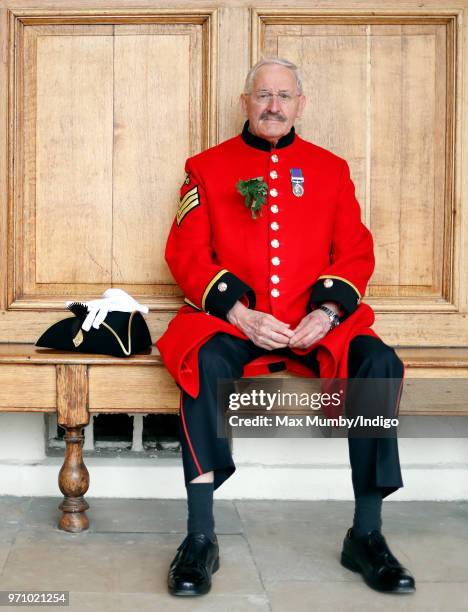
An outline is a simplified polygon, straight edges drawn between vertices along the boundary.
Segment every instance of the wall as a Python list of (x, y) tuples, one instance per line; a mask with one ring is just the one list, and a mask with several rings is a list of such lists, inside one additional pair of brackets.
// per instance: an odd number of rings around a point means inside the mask
[[(218, 499), (244, 498), (299, 499), (353, 499), (347, 450), (347, 441), (343, 439), (239, 439), (234, 439), (234, 455), (237, 471), (215, 494)], [(440, 439), (436, 438), (415, 439), (401, 438), (399, 444), (404, 483), (404, 487), (391, 496), (391, 500), (445, 500), (468, 499), (468, 418), (463, 438)], [(62, 463), (60, 458), (46, 458), (43, 415), (0, 414), (0, 495), (61, 496), (56, 479)], [(87, 497), (186, 498), (181, 459), (137, 459), (122, 457), (108, 459), (84, 458), (90, 474), (90, 486)]]

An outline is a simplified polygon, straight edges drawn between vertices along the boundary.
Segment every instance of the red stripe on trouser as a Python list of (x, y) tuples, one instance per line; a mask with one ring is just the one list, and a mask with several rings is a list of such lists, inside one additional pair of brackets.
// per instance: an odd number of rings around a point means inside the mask
[(183, 393), (181, 390), (180, 395), (180, 413), (182, 420), (183, 427), (186, 438), (195, 464), (200, 475), (204, 473), (203, 472), (196, 457), (188, 432), (186, 425), (183, 407), (183, 403), (182, 399)]
[(399, 413), (399, 407), (401, 396), (403, 385), (403, 383), (406, 372), (405, 366), (403, 362), (402, 361), (403, 369), (403, 373), (398, 394), (394, 411), (394, 416), (398, 415)]

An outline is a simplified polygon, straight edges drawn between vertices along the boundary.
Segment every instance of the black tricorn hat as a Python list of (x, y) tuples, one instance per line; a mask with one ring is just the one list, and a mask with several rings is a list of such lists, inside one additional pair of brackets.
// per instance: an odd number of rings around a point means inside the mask
[(81, 302), (73, 302), (66, 307), (76, 316), (63, 319), (50, 326), (36, 341), (35, 346), (76, 352), (106, 354), (118, 357), (127, 357), (133, 354), (147, 349), (153, 344), (146, 321), (140, 312), (136, 310), (132, 312), (110, 311), (97, 329), (91, 326), (88, 332), (81, 327), (88, 313), (86, 305)]

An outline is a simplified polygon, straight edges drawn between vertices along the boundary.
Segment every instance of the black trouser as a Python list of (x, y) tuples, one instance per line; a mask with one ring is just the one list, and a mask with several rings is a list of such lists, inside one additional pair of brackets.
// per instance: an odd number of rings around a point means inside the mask
[[(284, 354), (305, 364), (320, 376), (319, 366), (315, 349), (306, 355), (296, 355), (288, 348), (268, 351), (257, 346), (249, 340), (243, 340), (225, 333), (217, 333), (199, 349), (199, 363), (200, 393), (195, 399), (181, 390), (180, 415), (179, 421), (185, 484), (203, 473), (214, 471), (214, 490), (236, 471), (232, 456), (229, 439), (218, 437), (218, 411), (224, 408), (218, 404), (218, 378), (237, 379), (241, 377), (246, 364), (263, 354)], [(398, 451), (398, 443), (396, 434), (392, 437), (364, 438), (348, 437), (349, 452), (354, 490), (362, 491), (374, 487), (381, 488), (383, 498), (403, 486)], [(350, 343), (348, 357), (348, 377), (362, 379), (368, 378), (391, 379), (396, 382), (403, 380), (404, 366), (393, 349), (376, 337), (362, 335), (354, 338)], [(357, 407), (361, 405), (366, 416), (377, 414), (394, 415), (397, 411), (399, 393), (382, 391), (378, 397), (374, 388), (373, 393), (367, 393), (363, 386), (358, 386), (353, 391), (353, 401)], [(357, 412), (354, 406), (353, 415)]]

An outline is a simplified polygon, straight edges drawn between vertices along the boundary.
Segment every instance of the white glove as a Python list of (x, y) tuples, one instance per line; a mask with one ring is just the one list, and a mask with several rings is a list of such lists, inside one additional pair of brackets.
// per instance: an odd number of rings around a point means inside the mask
[(140, 304), (130, 295), (123, 290), (118, 288), (109, 288), (103, 293), (103, 297), (112, 299), (113, 301), (121, 303), (123, 305), (128, 306), (131, 310), (126, 309), (122, 311), (128, 312), (132, 312), (134, 309), (147, 314), (149, 311), (148, 307)]
[[(87, 308), (89, 313), (81, 326), (85, 331), (89, 331), (91, 324), (94, 328), (98, 329), (102, 321), (104, 321), (109, 311), (132, 312), (136, 310), (145, 313), (149, 313), (149, 307), (140, 304), (124, 291), (120, 289), (111, 289), (104, 291), (104, 298), (92, 300), (83, 303)], [(67, 306), (73, 302), (67, 300), (66, 304)]]

